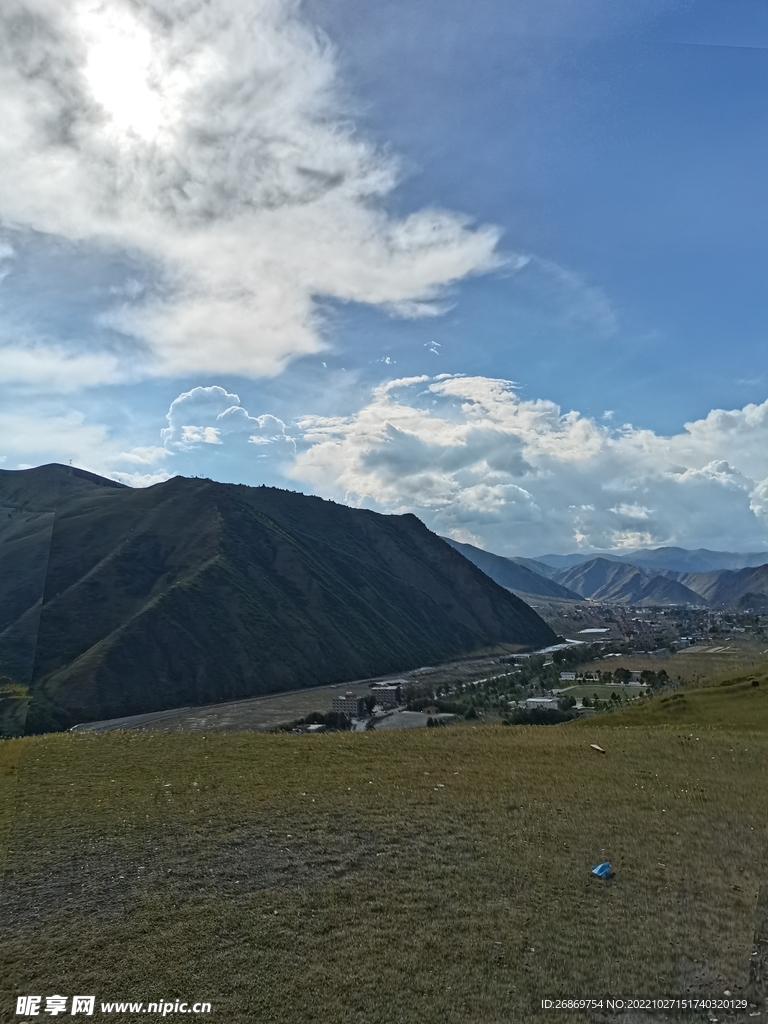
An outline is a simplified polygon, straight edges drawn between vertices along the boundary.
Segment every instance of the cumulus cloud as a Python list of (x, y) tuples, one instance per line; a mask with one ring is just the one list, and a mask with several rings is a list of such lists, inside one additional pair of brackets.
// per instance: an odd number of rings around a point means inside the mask
[(667, 437), (628, 425), (617, 429), (545, 400), (522, 400), (511, 382), (481, 377), (441, 375), (396, 379), (375, 388), (368, 404), (348, 417), (307, 417), (299, 422), (305, 443), (290, 469), (291, 476), (332, 497), (385, 510), (416, 512), (434, 529), (459, 539), (474, 537), (490, 549), (508, 553), (541, 553), (546, 549), (606, 549), (668, 544), (719, 546), (762, 546), (768, 539), (764, 518), (768, 512), (768, 402), (731, 411), (714, 410), (703, 419), (686, 424), (683, 432)]
[(259, 454), (265, 454), (268, 446), (270, 455), (295, 454), (295, 442), (286, 432), (286, 426), (283, 421), (269, 414), (252, 416), (241, 406), (239, 396), (215, 385), (204, 387), (200, 386), (180, 395), (172, 402), (167, 415), (168, 427), (160, 431), (166, 450), (175, 451), (186, 450), (204, 444), (221, 445), (229, 435), (239, 435), (248, 442), (264, 448)]
[(441, 209), (424, 209), (399, 219), (386, 213), (383, 201), (398, 181), (397, 163), (357, 136), (338, 100), (336, 63), (332, 47), (302, 19), (297, 2), (286, 0), (6, 0), (0, 12), (0, 222), (16, 229), (43, 232), (87, 246), (110, 247), (143, 261), (153, 276), (154, 288), (128, 290), (102, 323), (139, 340), (145, 372), (164, 374), (206, 370), (254, 375), (275, 373), (293, 356), (317, 351), (322, 345), (315, 296), (372, 304), (406, 316), (432, 314), (446, 285), (497, 265), (498, 232)]
[(130, 473), (113, 469), (106, 474), (111, 479), (131, 487), (142, 488), (152, 486), (156, 484), (164, 482), (171, 478), (172, 474), (164, 471), (160, 471), (152, 473), (144, 473), (136, 472)]

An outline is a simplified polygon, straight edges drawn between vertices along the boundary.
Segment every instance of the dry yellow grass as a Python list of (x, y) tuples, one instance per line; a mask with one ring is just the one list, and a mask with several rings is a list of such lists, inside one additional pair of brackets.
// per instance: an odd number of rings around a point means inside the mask
[[(206, 998), (213, 1002), (212, 1020), (234, 1024), (258, 1022), (426, 1022), (504, 1024), (553, 1019), (537, 1011), (538, 999), (559, 995), (741, 992), (746, 984), (758, 887), (766, 882), (768, 836), (767, 735), (706, 729), (696, 739), (673, 727), (584, 727), (475, 728), (310, 736), (160, 734), (58, 735), (0, 743), (1, 821), (11, 820), (4, 881), (1, 1014), (9, 1021), (16, 994), (94, 992), (99, 999)], [(609, 858), (617, 874), (607, 884), (590, 877), (590, 867)]]

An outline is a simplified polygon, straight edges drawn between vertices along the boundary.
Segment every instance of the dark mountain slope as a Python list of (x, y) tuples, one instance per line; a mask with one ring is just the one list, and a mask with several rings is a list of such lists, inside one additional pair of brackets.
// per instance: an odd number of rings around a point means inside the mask
[[(7, 564), (6, 591), (14, 593), (0, 638), (0, 674), (11, 663), (29, 623), (39, 616), (34, 664), (28, 678), (34, 693), (27, 731), (66, 726), (85, 720), (240, 697), (400, 670), (501, 642), (538, 646), (554, 642), (554, 633), (525, 603), (501, 588), (412, 516), (386, 516), (272, 488), (250, 488), (179, 478), (142, 490), (108, 486), (95, 480), (61, 487), (48, 545), (42, 602), (24, 604), (14, 578), (23, 559), (22, 534), (0, 546), (0, 578)], [(31, 501), (36, 481), (26, 478), (23, 495), (12, 473), (3, 475), (0, 488)], [(41, 481), (36, 492), (45, 496), (47, 481)]]
[(595, 558), (588, 562), (560, 570), (555, 577), (557, 581), (575, 591), (582, 596), (593, 600), (632, 604), (658, 605), (663, 604), (674, 605), (703, 604), (701, 597), (678, 581), (661, 575), (646, 572), (634, 566), (601, 558)]
[(471, 545), (457, 542), (447, 538), (442, 538), (501, 586), (516, 592), (533, 596), (542, 596), (563, 599), (580, 600), (580, 595), (554, 581), (547, 576), (539, 574), (520, 560), (506, 558), (483, 550)]
[(129, 490), (124, 485), (77, 468), (52, 463), (32, 469), (14, 471), (0, 470), (0, 504), (25, 509), (40, 511), (46, 510), (50, 511), (78, 496), (103, 490)]
[(0, 671), (20, 681), (27, 682), (31, 679), (43, 592), (48, 565), (55, 508), (69, 500), (90, 492), (99, 492), (105, 488), (112, 491), (123, 486), (80, 470), (53, 464), (32, 470), (16, 471), (0, 471)]

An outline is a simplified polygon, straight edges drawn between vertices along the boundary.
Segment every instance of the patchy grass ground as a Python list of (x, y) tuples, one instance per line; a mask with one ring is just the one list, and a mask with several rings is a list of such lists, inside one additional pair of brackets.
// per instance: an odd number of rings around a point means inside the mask
[[(561, 727), (486, 727), (303, 736), (235, 733), (195, 734), (163, 733), (60, 734), (0, 742), (0, 863), (5, 865), (1, 898), (0, 1018), (12, 1021), (17, 994), (94, 993), (100, 1000), (206, 999), (214, 1003), (210, 1020), (230, 1024), (273, 1022), (511, 1024), (543, 1021), (662, 1020), (654, 1017), (542, 1013), (539, 1000), (559, 996), (741, 993), (747, 985), (758, 889), (768, 881), (768, 732), (704, 727), (695, 739), (677, 725), (625, 725), (630, 709), (587, 724)], [(612, 862), (616, 877), (605, 883), (590, 876), (590, 867), (605, 858)], [(745, 693), (756, 727), (763, 687)], [(737, 686), (722, 689), (734, 710), (742, 692)]]

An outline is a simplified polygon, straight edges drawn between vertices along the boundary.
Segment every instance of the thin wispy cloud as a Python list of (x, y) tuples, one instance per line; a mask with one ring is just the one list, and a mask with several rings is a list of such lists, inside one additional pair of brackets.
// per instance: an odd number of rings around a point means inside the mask
[(276, 373), (294, 356), (319, 351), (324, 340), (315, 297), (371, 304), (408, 317), (434, 314), (445, 286), (496, 265), (497, 229), (473, 226), (466, 217), (438, 209), (423, 209), (398, 219), (386, 213), (385, 200), (398, 181), (398, 162), (358, 136), (338, 98), (336, 58), (331, 44), (306, 23), (293, 0), (216, 0), (8, 0), (0, 14), (0, 164), (0, 221), (16, 230), (42, 232), (85, 246), (122, 251), (144, 265), (154, 287), (126, 292), (100, 320), (102, 327), (139, 341), (130, 371), (169, 375), (210, 370), (251, 375)]
[(14, 340), (0, 346), (0, 384), (19, 386), (31, 385), (59, 393), (75, 391), (90, 385), (115, 382), (123, 379), (123, 373), (115, 356), (106, 352), (85, 353), (79, 354), (67, 349), (64, 345), (33, 341), (21, 344)]

